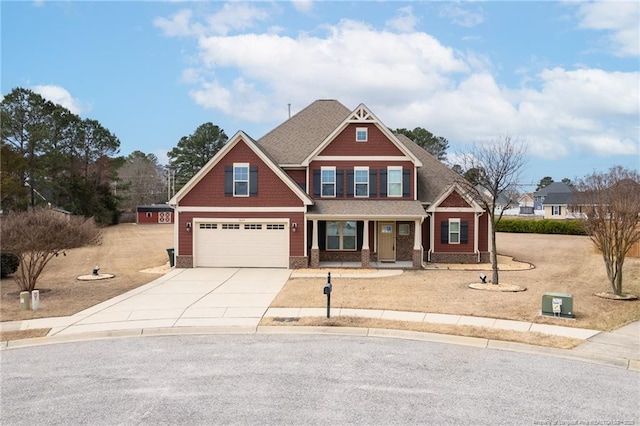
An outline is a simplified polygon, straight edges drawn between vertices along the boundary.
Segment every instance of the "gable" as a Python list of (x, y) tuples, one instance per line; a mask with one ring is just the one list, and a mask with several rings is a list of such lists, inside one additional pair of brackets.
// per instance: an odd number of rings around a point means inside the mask
[(471, 206), (460, 194), (457, 190), (453, 190), (439, 205), (439, 207), (470, 208)]
[[(313, 202), (301, 188), (257, 146), (256, 142), (240, 130), (233, 136), (221, 150), (217, 153), (172, 197), (168, 204), (172, 206), (187, 205), (209, 207), (219, 203), (223, 205), (252, 207), (267, 206), (288, 206), (311, 205)], [(245, 174), (245, 191), (249, 190), (250, 194), (245, 192), (244, 196), (234, 196), (233, 189), (235, 185), (233, 171), (234, 163), (249, 168)]]
[[(349, 123), (318, 155), (319, 157), (328, 156), (398, 156), (405, 157), (405, 154), (390, 140), (388, 136), (381, 131), (378, 126), (372, 123)], [(367, 129), (367, 141), (356, 141), (356, 131), (359, 129)]]
[[(246, 142), (242, 141), (229, 150), (223, 158), (200, 179), (180, 201), (181, 206), (205, 207), (210, 206), (222, 207), (226, 206), (241, 207), (249, 207), (253, 206), (270, 207), (302, 206), (303, 202), (261, 158), (248, 146)], [(233, 170), (234, 163), (248, 164), (251, 171), (250, 180), (258, 182), (251, 182), (251, 187), (257, 183), (255, 194), (241, 197), (232, 195), (229, 191), (225, 191), (225, 186), (232, 184), (233, 177), (228, 172)], [(231, 180), (231, 183), (225, 183)]]

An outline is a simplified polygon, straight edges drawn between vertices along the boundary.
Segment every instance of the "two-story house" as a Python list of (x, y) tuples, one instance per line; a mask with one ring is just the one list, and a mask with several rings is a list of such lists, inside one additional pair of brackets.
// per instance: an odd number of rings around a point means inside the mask
[(324, 262), (353, 262), (366, 268), (376, 262), (402, 262), (419, 269), (427, 262), (479, 263), (489, 261), (489, 215), (455, 183), (460, 177), (426, 151), (404, 136), (394, 134), (362, 103), (353, 112), (336, 100), (317, 100), (256, 141), (240, 130), (168, 203), (175, 208), (175, 254), (177, 267), (272, 267), (295, 268), (318, 267)]

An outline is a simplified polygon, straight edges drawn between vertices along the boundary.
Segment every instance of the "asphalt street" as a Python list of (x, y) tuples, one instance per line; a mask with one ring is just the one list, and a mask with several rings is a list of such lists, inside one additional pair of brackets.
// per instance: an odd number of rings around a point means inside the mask
[(218, 424), (369, 424), (373, 425), (408, 424), (640, 424), (640, 373), (609, 366), (545, 356), (439, 343), (392, 339), (307, 335), (184, 335), (105, 339), (11, 349), (1, 352), (2, 381), (0, 423), (4, 425), (62, 424), (66, 425), (163, 424), (213, 425)]

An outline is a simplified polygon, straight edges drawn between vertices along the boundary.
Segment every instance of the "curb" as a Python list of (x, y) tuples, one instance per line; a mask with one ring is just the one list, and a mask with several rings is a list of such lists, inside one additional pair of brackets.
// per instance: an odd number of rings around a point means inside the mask
[(497, 350), (547, 356), (576, 361), (585, 362), (640, 372), (640, 360), (620, 358), (597, 355), (575, 354), (571, 350), (534, 346), (521, 343), (462, 336), (403, 330), (350, 327), (320, 327), (300, 326), (293, 327), (271, 326), (259, 326), (255, 327), (184, 327), (132, 329), (100, 332), (82, 333), (73, 335), (53, 336), (16, 340), (4, 341), (0, 342), (0, 350), (6, 350), (26, 348), (46, 345), (118, 338), (198, 335), (320, 335), (362, 337), (373, 338), (389, 338), (458, 345)]

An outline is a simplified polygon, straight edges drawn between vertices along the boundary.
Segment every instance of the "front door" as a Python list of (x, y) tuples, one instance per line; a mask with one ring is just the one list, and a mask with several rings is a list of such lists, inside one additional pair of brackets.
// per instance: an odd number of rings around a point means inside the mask
[(379, 222), (378, 227), (378, 260), (382, 262), (395, 262), (396, 258), (395, 241), (395, 222)]

